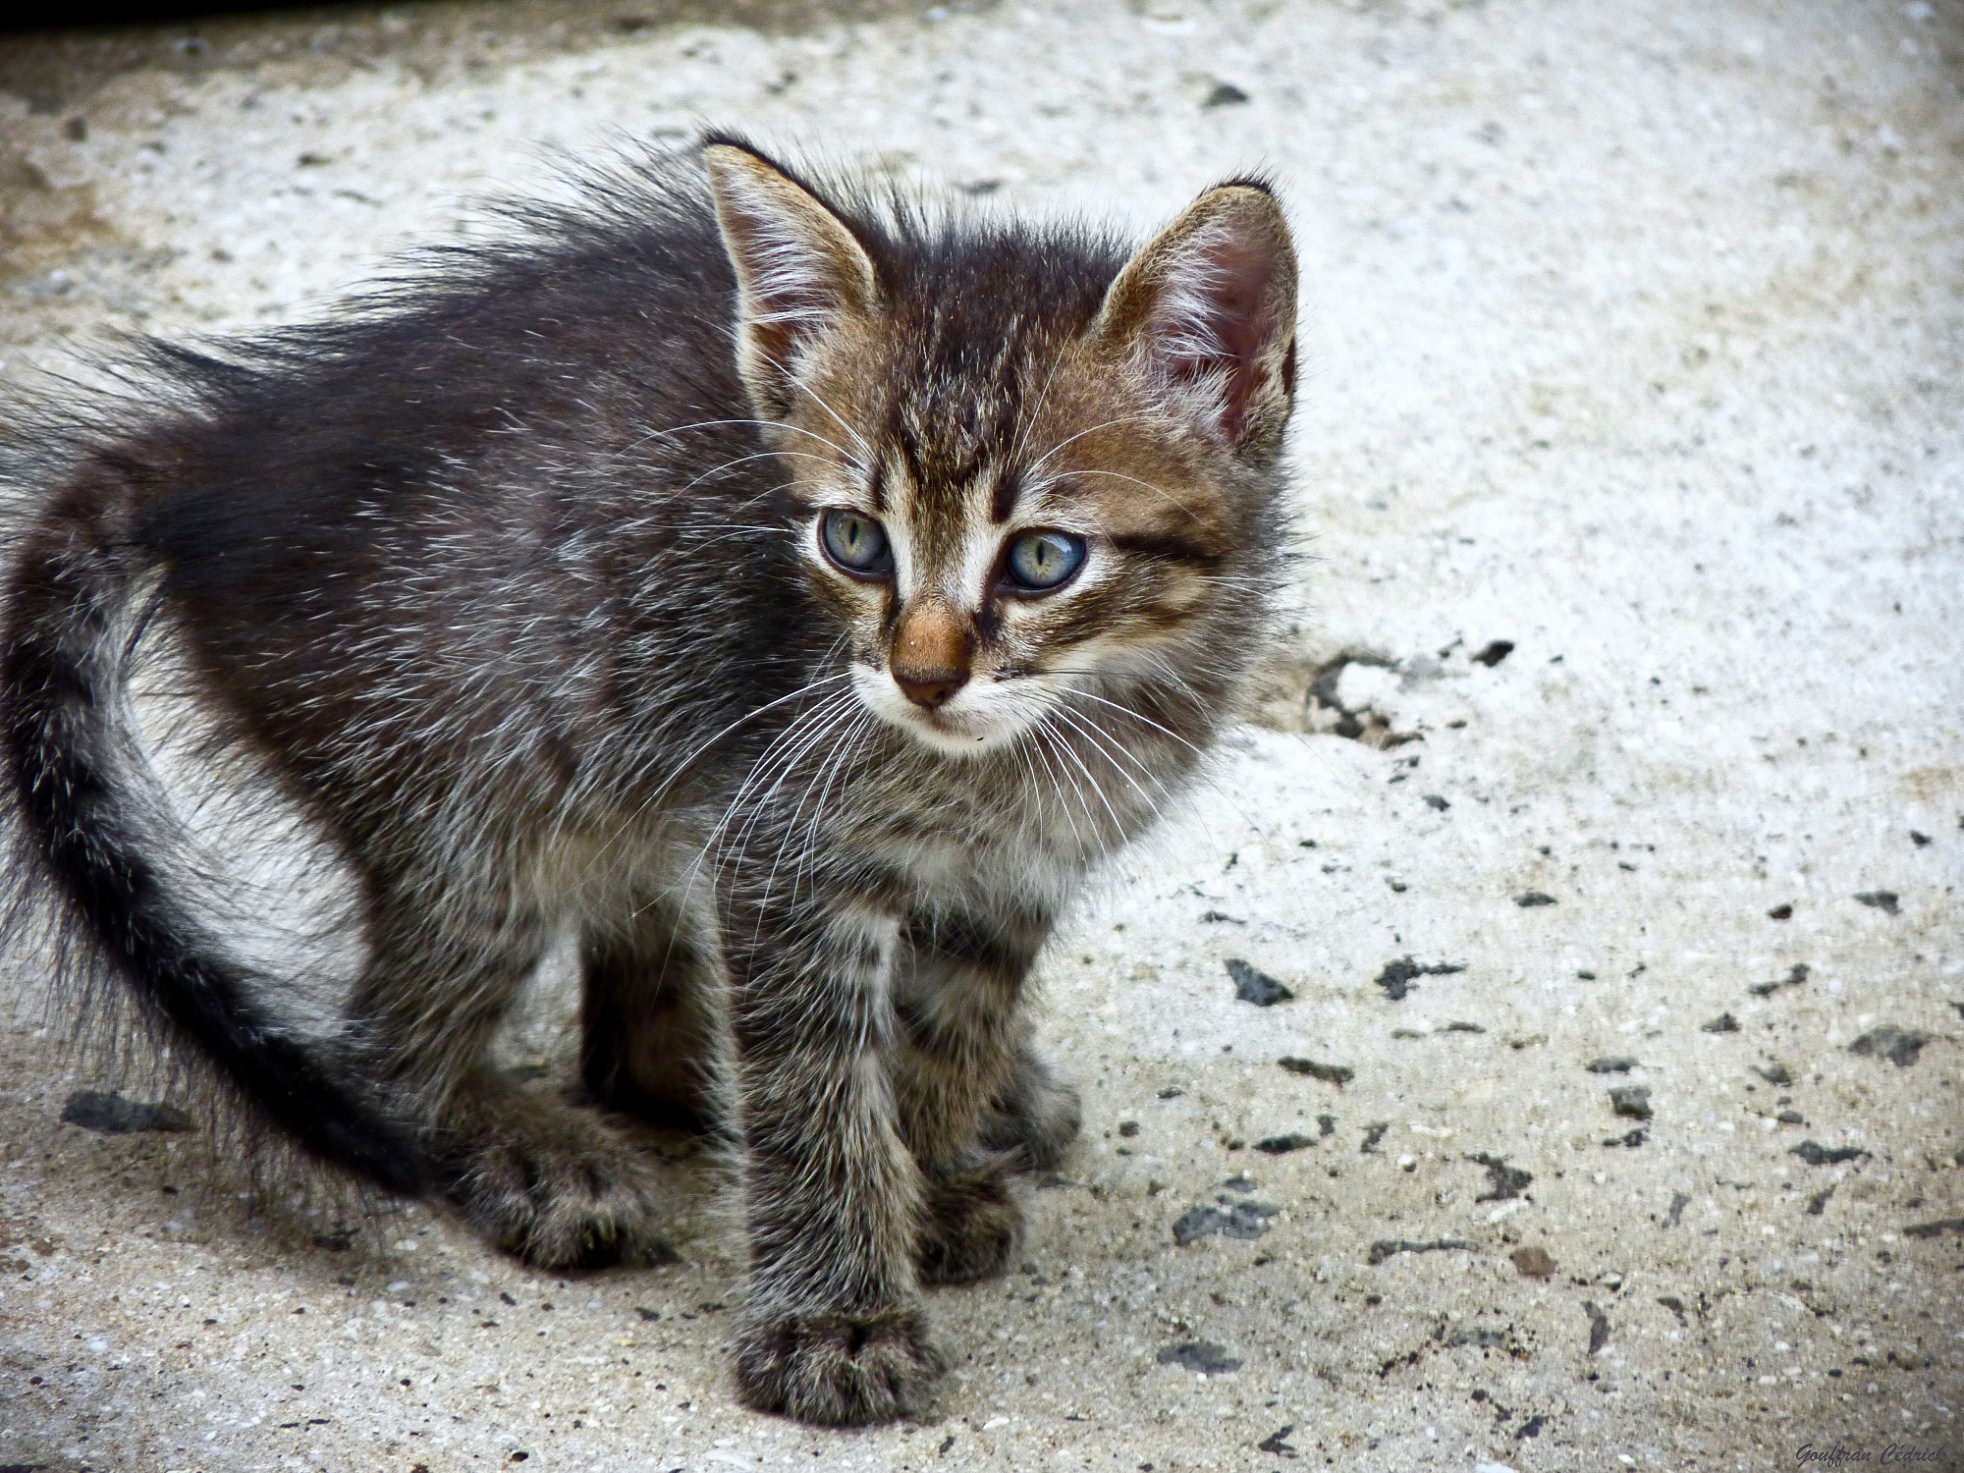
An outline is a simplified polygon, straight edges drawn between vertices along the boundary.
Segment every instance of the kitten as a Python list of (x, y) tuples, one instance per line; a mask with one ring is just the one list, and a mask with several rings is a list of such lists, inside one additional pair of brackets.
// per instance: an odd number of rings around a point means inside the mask
[[(133, 989), (164, 1037), (312, 1155), (397, 1193), (444, 1200), (493, 1242), (540, 1266), (646, 1261), (666, 1252), (656, 1182), (629, 1135), (602, 1112), (521, 1088), (492, 1065), (488, 1041), (555, 936), (576, 927), (583, 969), (580, 1065), (585, 1092), (608, 1112), (698, 1123), (731, 1143), (748, 1231), (748, 1286), (735, 1357), (751, 1405), (825, 1423), (875, 1422), (923, 1408), (939, 1370), (918, 1287), (999, 1273), (1020, 1230), (1014, 1175), (1055, 1163), (1078, 1129), (1077, 1099), (1033, 1053), (1023, 984), (1060, 910), (1087, 869), (1148, 824), (1223, 723), (1263, 630), (1279, 564), (1280, 442), (1293, 397), (1295, 265), (1285, 220), (1263, 182), (1222, 183), (1135, 254), (1086, 229), (962, 221), (803, 178), (734, 136), (646, 159), (565, 209), (532, 209), (506, 244), (470, 248), (331, 325), (284, 332), (208, 355), (156, 348), (153, 407), (104, 425), (46, 484), (5, 586), (1, 736), (27, 864), (53, 884), (71, 931)], [(171, 878), (171, 836), (127, 708), (132, 666), (152, 625), (175, 631), (201, 708), (271, 778), (355, 877), (365, 949), (338, 1028), (318, 1037), (280, 1022), (281, 977), (263, 975)]]

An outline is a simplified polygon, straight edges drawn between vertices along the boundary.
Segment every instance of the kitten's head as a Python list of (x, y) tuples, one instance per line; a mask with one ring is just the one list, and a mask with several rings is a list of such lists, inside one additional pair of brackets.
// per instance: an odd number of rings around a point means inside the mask
[(1212, 188), (1131, 258), (1085, 235), (1003, 227), (936, 228), (832, 202), (744, 144), (714, 143), (705, 151), (712, 195), (738, 283), (737, 363), (759, 416), (769, 421), (803, 512), (799, 535), (816, 596), (842, 623), (858, 695), (873, 712), (938, 752), (967, 756), (1002, 746), (1047, 718), (1098, 720), (1098, 703), (1141, 683), (1204, 684), (1208, 672), (1241, 669), (1274, 562), (1275, 464), (1294, 389), (1295, 262), (1283, 214), (1265, 185), (1239, 181)]

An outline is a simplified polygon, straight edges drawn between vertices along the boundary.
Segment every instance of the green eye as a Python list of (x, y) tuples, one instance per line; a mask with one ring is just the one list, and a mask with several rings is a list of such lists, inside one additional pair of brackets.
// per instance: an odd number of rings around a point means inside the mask
[(829, 558), (844, 571), (861, 576), (874, 576), (889, 570), (892, 561), (887, 537), (882, 527), (875, 521), (851, 511), (835, 509), (824, 513), (820, 523), (820, 540)]
[(1083, 538), (1064, 532), (1044, 531), (1030, 533), (1016, 539), (1008, 549), (1006, 568), (1012, 583), (1024, 591), (1048, 591), (1062, 586), (1079, 570), (1086, 556), (1086, 545)]

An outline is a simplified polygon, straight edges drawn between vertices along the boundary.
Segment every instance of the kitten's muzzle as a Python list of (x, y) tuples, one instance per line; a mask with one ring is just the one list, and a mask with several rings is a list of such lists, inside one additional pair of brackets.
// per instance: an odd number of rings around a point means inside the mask
[(934, 710), (955, 695), (968, 682), (975, 639), (972, 623), (947, 603), (936, 600), (922, 600), (906, 610), (899, 622), (888, 664), (893, 680), (909, 701), (925, 710)]

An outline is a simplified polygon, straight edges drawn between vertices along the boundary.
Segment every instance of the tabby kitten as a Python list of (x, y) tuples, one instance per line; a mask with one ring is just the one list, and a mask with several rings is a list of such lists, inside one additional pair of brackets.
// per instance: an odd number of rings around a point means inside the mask
[[(594, 183), (577, 207), (528, 209), (505, 244), (468, 248), (342, 318), (201, 354), (157, 347), (150, 407), (87, 424), (75, 453), (45, 471), (5, 589), (3, 748), (27, 864), (53, 885), (70, 930), (137, 995), (166, 1040), (314, 1156), (398, 1193), (444, 1200), (495, 1243), (540, 1266), (647, 1261), (666, 1252), (655, 1176), (613, 1113), (698, 1123), (731, 1143), (747, 1226), (749, 1277), (735, 1353), (751, 1405), (830, 1424), (878, 1421), (922, 1408), (939, 1370), (918, 1287), (1000, 1272), (1020, 1229), (1014, 1175), (1055, 1163), (1078, 1129), (1077, 1100), (1032, 1053), (1024, 978), (1081, 875), (1148, 823), (1211, 741), (1251, 660), (1277, 576), (1281, 438), (1293, 394), (1294, 257), (1281, 210), (1259, 180), (1216, 186), (1136, 254), (1087, 229), (962, 221), (803, 178), (736, 137), (716, 136)], [(127, 700), (134, 664), (160, 628), (180, 642), (198, 704), (338, 855), (357, 888), (365, 952), (337, 1027), (304, 1031), (281, 1021), (281, 988), (171, 876), (182, 833), (164, 815)], [(584, 1099), (526, 1091), (493, 1064), (489, 1041), (552, 942), (571, 927), (580, 939)]]

